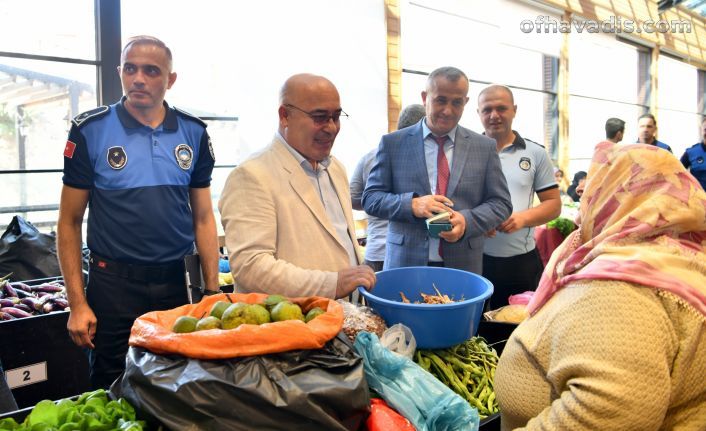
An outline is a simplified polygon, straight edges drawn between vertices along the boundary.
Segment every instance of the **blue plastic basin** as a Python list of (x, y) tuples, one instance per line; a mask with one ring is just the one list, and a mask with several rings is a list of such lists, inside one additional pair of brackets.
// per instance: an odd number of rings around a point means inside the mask
[[(359, 291), (366, 300), (368, 305), (372, 308), (384, 319), (388, 326), (401, 323), (409, 327), (414, 335), (418, 348), (433, 349), (449, 347), (462, 342), (474, 336), (477, 332), (485, 301), (493, 294), (492, 283), (479, 275), (465, 271), (438, 267), (405, 267), (377, 272), (377, 283), (370, 293), (360, 286)], [(443, 294), (447, 295), (456, 302), (448, 304), (415, 304), (423, 301), (420, 293), (435, 295), (434, 285)], [(403, 303), (399, 292), (404, 294), (412, 303)]]

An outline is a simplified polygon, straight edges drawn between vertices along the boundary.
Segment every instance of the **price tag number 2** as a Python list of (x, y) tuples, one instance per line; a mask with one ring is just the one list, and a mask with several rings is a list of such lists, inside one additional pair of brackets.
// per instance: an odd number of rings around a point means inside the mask
[(41, 382), (47, 380), (47, 366), (46, 362), (42, 362), (10, 370), (6, 370), (5, 375), (8, 386), (12, 389)]

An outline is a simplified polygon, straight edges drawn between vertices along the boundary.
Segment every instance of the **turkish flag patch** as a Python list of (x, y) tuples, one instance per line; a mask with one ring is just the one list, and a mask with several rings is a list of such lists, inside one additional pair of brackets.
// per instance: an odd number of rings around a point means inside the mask
[(76, 144), (72, 142), (70, 140), (66, 142), (66, 145), (64, 151), (64, 157), (71, 158), (73, 157), (76, 146)]

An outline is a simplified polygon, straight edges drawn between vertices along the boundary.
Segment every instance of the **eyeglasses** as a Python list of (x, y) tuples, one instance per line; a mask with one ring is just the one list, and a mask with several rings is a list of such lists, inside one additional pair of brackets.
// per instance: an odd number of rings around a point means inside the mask
[(290, 104), (284, 104), (284, 106), (295, 109), (307, 115), (313, 120), (315, 124), (319, 125), (323, 125), (327, 124), (332, 119), (334, 123), (338, 123), (341, 117), (347, 118), (350, 116), (341, 109), (337, 110), (330, 114), (325, 111), (315, 111), (309, 112), (302, 109), (294, 105)]

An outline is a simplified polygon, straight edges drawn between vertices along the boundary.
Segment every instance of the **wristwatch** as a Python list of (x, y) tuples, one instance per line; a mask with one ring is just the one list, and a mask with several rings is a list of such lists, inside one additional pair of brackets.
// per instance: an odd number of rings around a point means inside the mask
[(209, 296), (223, 293), (223, 291), (221, 289), (215, 290), (204, 289), (206, 288), (202, 289), (202, 294), (205, 296)]

